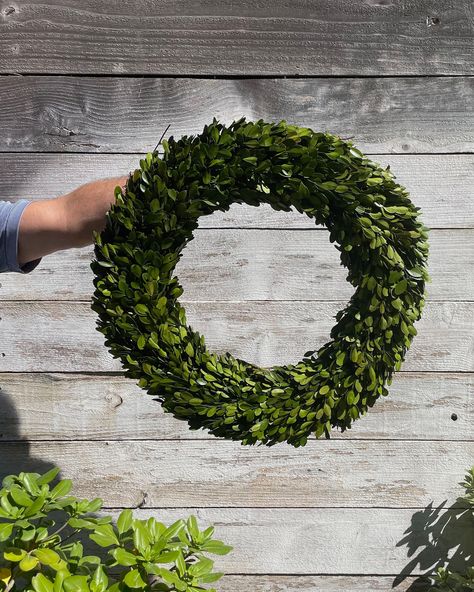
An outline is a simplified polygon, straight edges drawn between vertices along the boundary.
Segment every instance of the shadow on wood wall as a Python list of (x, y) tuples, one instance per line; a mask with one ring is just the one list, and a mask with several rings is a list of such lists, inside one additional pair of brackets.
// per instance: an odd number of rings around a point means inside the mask
[[(2, 423), (10, 425), (10, 432), (7, 439), (0, 432), (0, 442), (2, 442), (2, 448), (5, 452), (0, 459), (0, 482), (7, 474), (11, 474), (12, 463), (9, 455), (13, 455), (15, 459), (15, 472), (18, 473), (22, 471), (31, 472), (44, 473), (51, 469), (54, 465), (40, 458), (34, 457), (31, 453), (29, 441), (20, 437), (19, 424), (19, 418), (15, 408), (13, 400), (7, 393), (2, 391), (0, 394), (0, 418), (2, 418)], [(30, 395), (34, 398), (34, 392)]]
[[(446, 501), (434, 508), (432, 503), (424, 509), (413, 514), (409, 528), (404, 532), (405, 536), (397, 543), (398, 547), (405, 546), (407, 550), (407, 555), (410, 560), (400, 574), (393, 580), (393, 589), (402, 583), (411, 573), (420, 571), (427, 575), (434, 573), (440, 567), (448, 567), (454, 571), (464, 574), (474, 561), (474, 516), (472, 508), (460, 497), (455, 503), (448, 507)], [(417, 592), (429, 589), (429, 582), (426, 576), (417, 579), (406, 591)]]

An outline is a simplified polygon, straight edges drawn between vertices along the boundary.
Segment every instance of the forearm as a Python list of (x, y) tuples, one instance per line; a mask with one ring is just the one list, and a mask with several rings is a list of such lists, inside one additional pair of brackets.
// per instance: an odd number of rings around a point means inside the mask
[(93, 239), (93, 231), (100, 231), (105, 227), (106, 215), (111, 205), (115, 201), (114, 192), (116, 186), (122, 186), (126, 183), (127, 177), (114, 178), (104, 179), (86, 184), (61, 197), (57, 198), (58, 204), (64, 218), (64, 236), (66, 243), (62, 248), (81, 247), (91, 243)]
[(21, 265), (59, 250), (84, 246), (91, 243), (93, 239), (93, 231), (99, 231), (103, 229), (106, 219), (106, 213), (115, 200), (114, 193), (115, 186), (122, 186), (126, 183), (127, 177), (117, 177), (92, 182), (81, 186), (67, 194), (56, 198), (33, 202), (25, 209), (20, 222), (18, 245), (18, 260)]

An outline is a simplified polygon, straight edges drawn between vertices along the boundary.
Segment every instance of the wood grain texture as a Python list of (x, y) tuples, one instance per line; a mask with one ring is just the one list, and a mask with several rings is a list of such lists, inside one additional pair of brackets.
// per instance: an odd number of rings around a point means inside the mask
[(13, 443), (0, 443), (1, 476), (24, 470), (35, 470), (34, 456), (61, 468), (62, 475), (76, 482), (75, 493), (81, 497), (93, 498), (100, 491), (106, 507), (137, 507), (146, 495), (146, 507), (194, 507), (197, 499), (200, 507), (366, 507), (421, 507), (433, 502), (437, 505), (446, 500), (452, 505), (464, 491), (458, 483), (474, 457), (474, 442), (378, 441), (311, 440), (302, 450), (283, 444), (271, 448), (242, 446), (240, 442), (207, 440), (203, 441), (132, 441)]
[(252, 119), (262, 118), (271, 121), (287, 120), (292, 123), (353, 138), (354, 144), (368, 153), (397, 153), (474, 152), (473, 102), (474, 78), (453, 77), (413, 78), (260, 79), (220, 80), (141, 78), (39, 77), (1, 77), (0, 86), (0, 151), (119, 152), (143, 152), (153, 149), (167, 126), (171, 125), (169, 133), (178, 138), (184, 134), (201, 133), (204, 125), (216, 118), (228, 124), (242, 116)]
[[(308, 349), (316, 349), (327, 341), (336, 314), (344, 302), (296, 302), (246, 302), (224, 303), (215, 302), (183, 303), (188, 313), (188, 321), (205, 335), (208, 348), (220, 352), (229, 351), (237, 356), (262, 366), (297, 362)], [(87, 303), (47, 302), (2, 302), (0, 328), (3, 337), (0, 352), (0, 372), (39, 372), (120, 371), (120, 362), (111, 358), (103, 344), (103, 336), (94, 330), (96, 317)], [(404, 365), (404, 371), (433, 371), (474, 372), (474, 303), (450, 302), (427, 304), (422, 320), (417, 325), (418, 335), (413, 343)]]
[[(257, 576), (243, 575), (229, 575), (223, 577), (217, 584), (220, 592), (278, 592), (374, 592), (393, 592), (393, 577), (385, 576), (284, 576), (262, 575)], [(422, 583), (420, 578), (409, 577), (396, 587), (396, 592), (427, 592), (426, 583)]]
[[(203, 229), (196, 232), (195, 237), (183, 252), (182, 257), (176, 268), (176, 274), (184, 287), (186, 299), (194, 301), (299, 300), (313, 301), (349, 299), (355, 289), (346, 281), (347, 271), (340, 263), (340, 253), (329, 241), (329, 234), (323, 227), (306, 230)], [(31, 274), (7, 274), (1, 278), (1, 298), (7, 300), (89, 300), (93, 291), (93, 274), (90, 268), (93, 252), (90, 247), (62, 252), (46, 257)], [(430, 301), (474, 301), (474, 230), (448, 230), (432, 230), (429, 236), (430, 247), (429, 268), (431, 281), (426, 288)]]
[(167, 1), (152, 3), (140, 0), (131, 5), (123, 1), (115, 3), (113, 11), (105, 0), (87, 1), (78, 5), (72, 0), (56, 3), (51, 0), (24, 0), (3, 8), (0, 30), (0, 72), (26, 72), (184, 75), (189, 74), (230, 75), (407, 74), (472, 74), (472, 14), (468, 0), (458, 0), (455, 4), (424, 0), (407, 4), (379, 2), (347, 3), (342, 0), (294, 1), (279, 0), (241, 1), (237, 5), (212, 2)]
[[(165, 524), (194, 512), (202, 527), (213, 522), (216, 527), (216, 536), (234, 547), (232, 554), (216, 559), (216, 568), (230, 574), (284, 574), (331, 575), (338, 574), (391, 576), (402, 573), (418, 575), (446, 561), (448, 553), (455, 555), (452, 562), (453, 569), (465, 569), (474, 550), (472, 535), (472, 516), (430, 505), (423, 510), (405, 509), (347, 509), (335, 508), (313, 509), (266, 509), (180, 509), (146, 510), (136, 511), (139, 518), (158, 516)], [(454, 553), (459, 544), (460, 552)], [(393, 583), (400, 581), (398, 576)]]
[[(422, 211), (424, 223), (430, 228), (474, 228), (474, 155), (467, 154), (419, 155), (389, 155), (375, 154), (371, 158), (385, 167), (390, 166), (398, 181), (409, 189), (413, 201)], [(16, 153), (0, 153), (0, 193), (1, 199), (13, 201), (24, 198), (31, 199), (51, 198), (68, 192), (80, 185), (92, 180), (126, 174), (137, 167), (144, 154), (120, 154)], [(267, 205), (263, 205), (258, 208), (236, 204), (229, 210), (200, 218), (200, 228), (314, 228), (313, 221), (297, 212), (277, 212)]]
[[(0, 375), (0, 432), (2, 440), (51, 440), (196, 439), (215, 438), (204, 431), (191, 431), (185, 422), (177, 420), (170, 414), (164, 413), (160, 405), (136, 386), (135, 382), (122, 376), (36, 373), (27, 374), (5, 373)], [(343, 433), (332, 431), (332, 439), (389, 439), (474, 441), (474, 374), (419, 373), (401, 372), (395, 375), (389, 396), (379, 401), (362, 420), (355, 423), (352, 429)]]
[[(402, 372), (397, 373), (387, 396), (349, 431), (296, 450), (288, 446), (246, 447), (188, 429), (120, 373), (121, 365), (108, 354), (87, 301), (92, 291), (91, 248), (48, 256), (31, 276), (2, 275), (0, 284), (0, 476), (23, 469), (42, 472), (58, 464), (64, 477), (73, 477), (77, 495), (102, 498), (116, 516), (121, 506), (135, 507), (139, 517), (157, 516), (166, 523), (194, 512), (202, 525), (215, 524), (217, 536), (235, 547), (231, 555), (217, 558), (216, 567), (228, 573), (217, 587), (223, 592), (409, 592), (427, 591), (415, 576), (434, 570), (454, 555), (451, 567), (463, 570), (473, 557), (472, 523), (455, 501), (461, 490), (460, 482), (474, 455), (474, 79), (473, 13), (470, 0), (399, 2), (388, 0), (262, 0), (236, 3), (178, 0), (124, 2), (17, 0), (0, 4), (0, 199), (43, 199), (62, 194), (91, 179), (122, 174), (135, 168), (144, 152), (153, 149), (168, 123), (173, 137), (198, 133), (215, 116), (225, 124), (241, 117), (289, 122), (348, 137), (375, 161), (390, 167), (410, 192), (431, 232), (429, 301)], [(233, 353), (261, 365), (293, 362), (327, 340), (335, 315), (352, 292), (327, 233), (299, 214), (237, 206), (203, 220), (176, 271), (184, 284), (188, 320), (205, 335), (209, 348)]]

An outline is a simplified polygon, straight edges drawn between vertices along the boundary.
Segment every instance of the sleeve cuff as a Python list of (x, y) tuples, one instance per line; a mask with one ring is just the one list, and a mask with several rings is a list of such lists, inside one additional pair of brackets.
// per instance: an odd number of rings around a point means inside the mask
[(5, 240), (6, 250), (5, 256), (7, 270), (11, 272), (28, 273), (35, 269), (41, 260), (41, 258), (36, 259), (27, 263), (20, 267), (18, 263), (18, 244), (20, 221), (22, 215), (25, 209), (31, 202), (31, 201), (24, 199), (15, 203), (11, 209), (6, 224), (6, 242)]

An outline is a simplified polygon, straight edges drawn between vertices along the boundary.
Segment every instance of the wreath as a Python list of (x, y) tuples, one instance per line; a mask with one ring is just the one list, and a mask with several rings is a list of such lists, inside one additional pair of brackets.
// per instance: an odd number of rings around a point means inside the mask
[[(244, 117), (226, 127), (215, 119), (198, 135), (162, 141), (163, 157), (156, 150), (146, 155), (123, 188), (115, 188), (116, 202), (109, 211), (105, 229), (95, 236), (94, 287), (92, 307), (98, 314), (98, 326), (112, 355), (121, 360), (127, 376), (138, 380), (138, 385), (160, 401), (165, 410), (188, 422), (191, 429), (207, 428), (212, 434), (248, 444), (263, 443), (269, 445), (284, 441), (298, 447), (305, 444), (309, 435), (329, 437), (331, 428), (346, 429), (387, 391), (393, 372), (399, 369), (416, 330), (414, 324), (420, 317), (424, 302), (428, 248), (427, 230), (418, 219), (419, 209), (412, 204), (405, 189), (394, 181), (394, 174), (365, 157), (352, 143), (333, 135), (285, 123), (249, 122)], [(300, 363), (262, 368), (226, 353), (219, 355), (206, 349), (204, 337), (187, 325), (185, 310), (178, 300), (184, 291), (173, 272), (184, 248), (192, 238), (200, 217), (228, 208), (235, 203), (257, 206), (265, 202), (276, 210), (289, 211), (292, 207), (327, 227), (355, 291), (346, 307), (337, 314), (330, 341), (317, 350), (306, 352)]]

